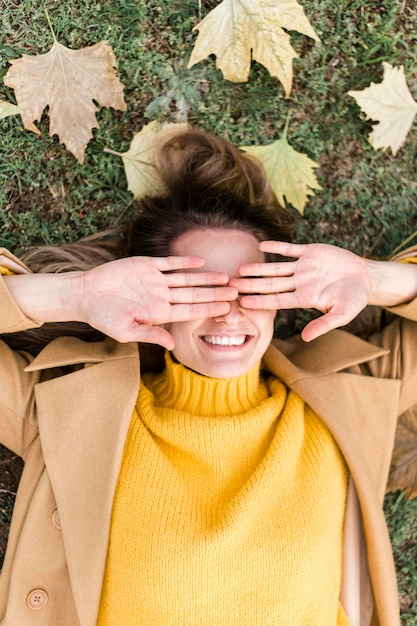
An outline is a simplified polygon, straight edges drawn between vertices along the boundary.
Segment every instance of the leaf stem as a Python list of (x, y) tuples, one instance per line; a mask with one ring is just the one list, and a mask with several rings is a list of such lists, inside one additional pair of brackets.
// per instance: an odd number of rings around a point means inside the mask
[(50, 20), (48, 11), (45, 5), (44, 9), (45, 13), (48, 23), (50, 29), (55, 43), (57, 40), (53, 29), (52, 24)]
[(104, 152), (116, 155), (121, 157), (123, 156), (122, 153), (115, 151), (109, 148), (105, 147), (103, 150), (103, 152)]
[(151, 167), (156, 168), (155, 164), (149, 161), (145, 161), (137, 158), (135, 157), (128, 156), (127, 153), (121, 153), (113, 150), (109, 148), (105, 147), (104, 149), (103, 147), (103, 153), (104, 152), (115, 155), (120, 157), (124, 160), (127, 160), (132, 161), (139, 164)]
[(287, 116), (285, 124), (282, 138), (286, 140), (287, 136), (289, 125), (291, 114), (291, 110), (289, 110), (287, 114)]

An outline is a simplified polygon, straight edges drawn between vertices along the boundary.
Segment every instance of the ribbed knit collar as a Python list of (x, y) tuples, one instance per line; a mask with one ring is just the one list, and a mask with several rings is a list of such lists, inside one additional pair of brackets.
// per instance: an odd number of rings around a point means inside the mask
[(201, 375), (172, 360), (171, 356), (168, 351), (165, 356), (166, 368), (161, 374), (144, 374), (143, 381), (146, 387), (152, 391), (156, 406), (174, 409), (196, 415), (221, 417), (242, 414), (257, 406), (270, 395), (267, 386), (260, 373), (260, 363), (243, 375), (231, 378), (213, 378)]

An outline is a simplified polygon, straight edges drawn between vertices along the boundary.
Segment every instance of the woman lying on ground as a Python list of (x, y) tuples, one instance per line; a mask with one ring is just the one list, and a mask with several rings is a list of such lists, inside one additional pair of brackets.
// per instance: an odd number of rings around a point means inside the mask
[[(399, 626), (399, 613), (393, 560), (382, 505), (398, 414), (417, 401), (417, 269), (410, 264), (367, 261), (344, 249), (321, 244), (291, 244), (291, 222), (276, 202), (260, 167), (225, 141), (191, 130), (163, 145), (156, 162), (167, 192), (161, 197), (142, 201), (137, 219), (124, 237), (113, 246), (71, 245), (65, 251), (74, 262), (66, 272), (28, 273), (21, 261), (2, 250), (1, 332), (10, 333), (1, 344), (0, 440), (26, 461), (15, 506), (1, 582), (0, 624), (56, 626), (267, 626)], [(368, 304), (390, 307), (401, 316), (368, 342), (337, 329), (351, 320)], [(307, 325), (300, 339), (272, 340), (277, 310), (314, 307), (324, 314)], [(73, 337), (85, 327), (66, 328), (66, 322), (86, 324), (104, 336)], [(26, 342), (27, 351), (12, 349), (13, 339)]]

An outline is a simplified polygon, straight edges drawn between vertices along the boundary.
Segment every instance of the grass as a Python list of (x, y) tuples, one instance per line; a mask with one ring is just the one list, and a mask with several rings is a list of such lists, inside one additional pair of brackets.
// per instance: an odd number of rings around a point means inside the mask
[(415, 626), (417, 622), (417, 570), (416, 566), (417, 560), (417, 527), (416, 523), (417, 511), (417, 499), (411, 500), (406, 499), (403, 492), (395, 492), (386, 496), (385, 503), (385, 511), (388, 523), (394, 554), (400, 590), (401, 622), (403, 626)]
[[(198, 20), (199, 0), (75, 0), (70, 3), (34, 0), (0, 0), (0, 99), (14, 101), (14, 92), (2, 83), (10, 60), (25, 54), (46, 53), (53, 43), (44, 10), (45, 4), (59, 42), (73, 49), (108, 40), (118, 59), (120, 81), (125, 85), (126, 113), (101, 108), (97, 115), (100, 124), (87, 148), (85, 163), (82, 167), (49, 132), (49, 119), (45, 112), (38, 125), (42, 133), (40, 137), (23, 130), (19, 116), (0, 121), (0, 243), (18, 252), (32, 244), (70, 241), (128, 219), (132, 206), (120, 157), (103, 152), (105, 146), (120, 152), (127, 150), (133, 134), (154, 117), (174, 121), (187, 117), (193, 125), (218, 134), (239, 145), (264, 144), (281, 136), (289, 109), (292, 113), (288, 138), (292, 146), (318, 162), (318, 180), (323, 188), (307, 204), (304, 218), (295, 213), (299, 241), (322, 241), (348, 247), (359, 254), (384, 257), (417, 230), (417, 194), (416, 125), (412, 128), (406, 143), (394, 159), (390, 151), (374, 151), (366, 139), (372, 127), (347, 92), (360, 89), (382, 79), (382, 61), (404, 66), (411, 92), (417, 101), (417, 14), (413, 0), (348, 0), (342, 3), (329, 0), (305, 0), (301, 4), (322, 41), (318, 44), (295, 32), (290, 35), (300, 57), (294, 61), (294, 86), (289, 100), (284, 98), (282, 86), (261, 66), (253, 62), (249, 82), (240, 85), (224, 81), (212, 57), (188, 71), (184, 65), (197, 35), (191, 32)], [(416, 504), (395, 493), (386, 499), (386, 511), (392, 533), (402, 597), (402, 618), (405, 625), (417, 624), (416, 543), (415, 522)], [(8, 518), (9, 507), (0, 507), (0, 518)], [(206, 15), (210, 0), (202, 1), (202, 13)], [(178, 108), (171, 92), (183, 104)]]

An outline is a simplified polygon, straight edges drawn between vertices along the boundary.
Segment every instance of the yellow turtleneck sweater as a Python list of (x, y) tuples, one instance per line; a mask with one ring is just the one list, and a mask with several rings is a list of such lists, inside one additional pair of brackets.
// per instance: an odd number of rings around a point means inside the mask
[(98, 626), (348, 626), (349, 622), (339, 602), (341, 578), (342, 532), (347, 485), (347, 471), (338, 447), (322, 422), (297, 395), (276, 379), (262, 380), (258, 366), (243, 376), (230, 379), (214, 379), (198, 375), (167, 357), (167, 369), (161, 374), (144, 376), (126, 443), (114, 504), (108, 554)]

